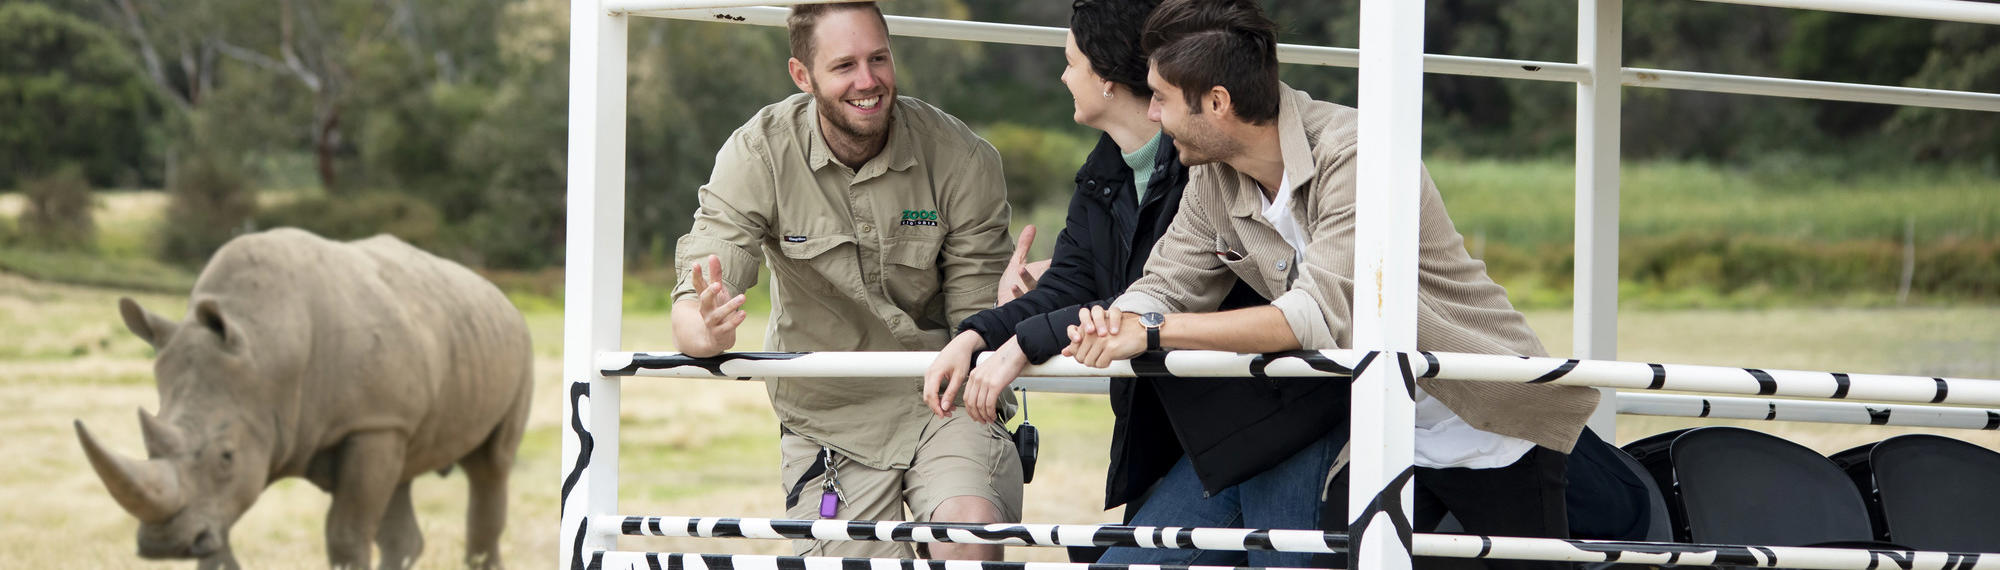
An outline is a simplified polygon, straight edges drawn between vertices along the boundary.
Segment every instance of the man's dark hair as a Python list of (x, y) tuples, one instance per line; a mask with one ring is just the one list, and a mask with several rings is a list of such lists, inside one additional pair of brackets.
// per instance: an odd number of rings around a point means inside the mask
[(1246, 123), (1263, 124), (1277, 118), (1280, 93), (1274, 24), (1253, 0), (1166, 0), (1149, 18), (1141, 37), (1141, 46), (1162, 79), (1182, 90), (1191, 113), (1201, 113), (1200, 98), (1214, 87), (1221, 86), (1229, 92), (1237, 116)]
[(811, 70), (815, 49), (814, 36), (817, 25), (821, 17), (829, 13), (842, 10), (865, 9), (873, 11), (878, 19), (882, 19), (885, 30), (887, 25), (878, 6), (873, 2), (848, 2), (844, 3), (806, 4), (793, 5), (786, 22), (791, 55)]
[(1140, 48), (1139, 34), (1149, 14), (1160, 4), (1160, 0), (1075, 0), (1069, 26), (1079, 49), (1089, 61), (1093, 72), (1105, 79), (1126, 87), (1141, 97), (1150, 97), (1153, 91), (1146, 83), (1148, 61)]

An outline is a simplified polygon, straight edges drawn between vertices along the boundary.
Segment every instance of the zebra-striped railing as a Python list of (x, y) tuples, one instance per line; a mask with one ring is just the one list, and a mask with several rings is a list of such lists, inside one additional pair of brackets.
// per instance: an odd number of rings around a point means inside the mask
[[(1591, 386), (1637, 390), (1662, 390), (1852, 400), (1986, 406), (2000, 406), (2000, 380), (1844, 373), (1433, 352), (1409, 353), (1412, 370), (1419, 377), (1474, 381)], [(748, 379), (766, 377), (922, 377), (936, 355), (931, 352), (798, 353), (753, 352), (724, 354), (714, 358), (693, 358), (676, 353), (600, 352), (598, 362), (603, 375)], [(1164, 375), (1186, 377), (1350, 377), (1369, 361), (1390, 362), (1396, 359), (1375, 351), (1323, 350), (1252, 355), (1209, 351), (1172, 351), (1148, 353), (1103, 369), (1090, 368), (1063, 356), (1023, 370), (1022, 376), (1107, 376)]]
[(1621, 414), (1775, 421), (1797, 421), (1840, 424), (1990, 430), (2000, 430), (2000, 409), (1866, 402), (1840, 402), (1720, 396), (1621, 392), (1616, 394), (1617, 412)]
[[(610, 516), (595, 519), (593, 527), (619, 529), (623, 535), (642, 536), (992, 544), (1019, 546), (1100, 546), (1333, 553), (1347, 552), (1348, 535), (1304, 530), (1155, 527), (1109, 525), (920, 523), (895, 521), (808, 520), (738, 518)], [(1874, 549), (1754, 546), (1548, 539), (1418, 533), (1413, 536), (1414, 555), (1425, 556), (1593, 563), (1612, 562), (1655, 565), (1777, 567), (1831, 570), (1974, 570), (2000, 567), (2000, 554)], [(590, 568), (627, 568), (771, 570), (789, 569), (866, 570), (911, 570), (918, 567), (957, 570), (1084, 570), (1098, 568), (1087, 564), (989, 562), (628, 552), (608, 551), (593, 555)], [(1163, 566), (1158, 568), (1224, 568)]]

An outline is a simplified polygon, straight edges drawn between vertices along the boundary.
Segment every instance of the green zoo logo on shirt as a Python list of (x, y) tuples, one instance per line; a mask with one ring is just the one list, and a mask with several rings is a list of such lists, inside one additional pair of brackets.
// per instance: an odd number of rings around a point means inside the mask
[(903, 210), (900, 225), (907, 226), (938, 226), (938, 212), (935, 210)]

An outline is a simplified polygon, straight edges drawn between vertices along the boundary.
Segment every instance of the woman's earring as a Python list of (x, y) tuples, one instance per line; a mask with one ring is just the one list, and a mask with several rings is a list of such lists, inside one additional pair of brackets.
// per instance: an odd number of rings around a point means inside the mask
[(1107, 100), (1112, 98), (1113, 96), (1112, 92), (1107, 88), (1102, 92), (1102, 96)]

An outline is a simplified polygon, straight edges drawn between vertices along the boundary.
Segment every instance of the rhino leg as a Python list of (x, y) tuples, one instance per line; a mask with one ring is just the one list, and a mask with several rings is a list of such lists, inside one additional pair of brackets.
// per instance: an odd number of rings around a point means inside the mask
[(361, 570), (369, 567), (372, 546), (371, 539), (376, 536), (400, 481), (406, 441), (396, 433), (384, 430), (359, 433), (348, 437), (343, 445), (338, 462), (333, 468), (335, 475), (333, 495), (325, 529), (329, 560), (332, 568)]
[(404, 481), (396, 489), (391, 499), (381, 525), (375, 536), (375, 542), (381, 552), (381, 559), (378, 567), (384, 570), (399, 570), (412, 567), (424, 548), (424, 541), (414, 510), (410, 494), (411, 481)]
[(469, 482), (469, 495), (467, 521), (467, 566), (483, 570), (502, 568), (498, 543), (507, 519), (508, 480), (521, 436), (521, 428), (512, 421), (497, 428), (487, 442), (460, 461)]
[(225, 547), (223, 550), (209, 555), (200, 559), (197, 563), (196, 570), (239, 570), (240, 566), (230, 549)]

